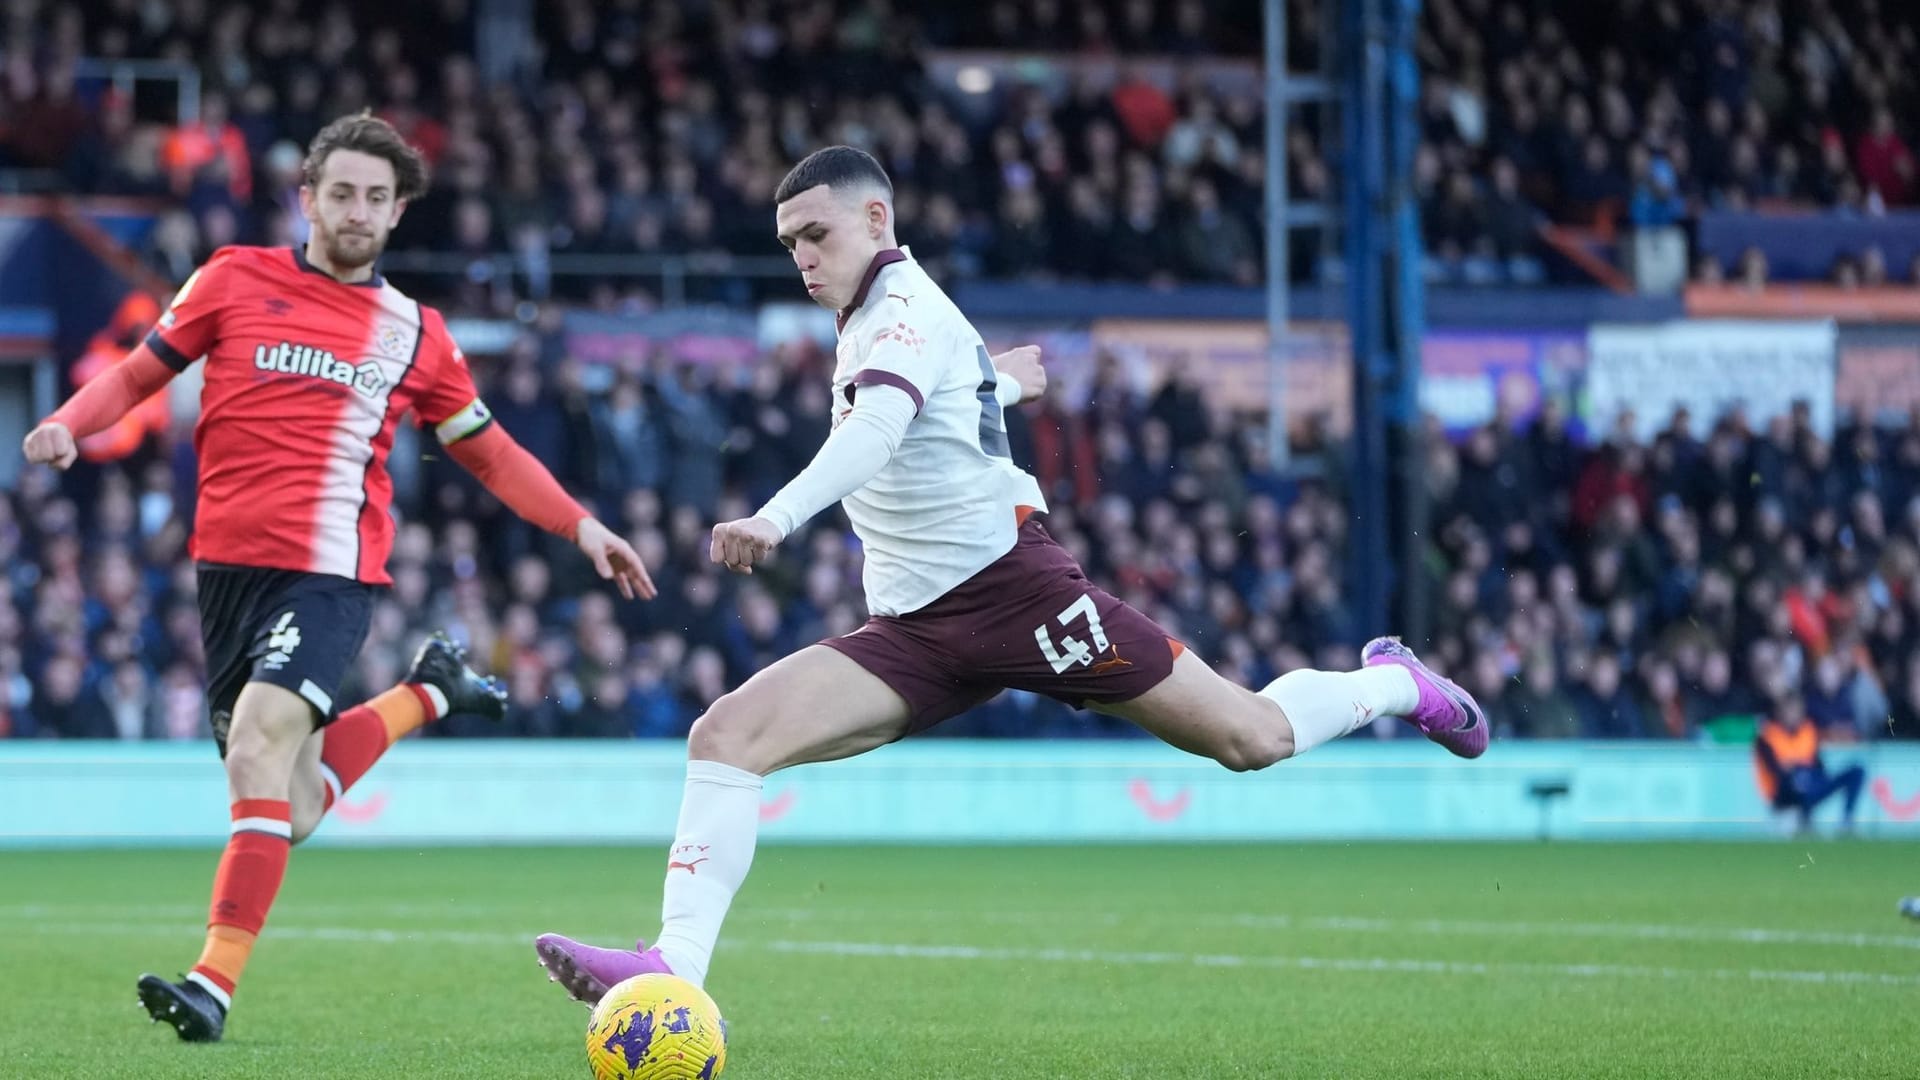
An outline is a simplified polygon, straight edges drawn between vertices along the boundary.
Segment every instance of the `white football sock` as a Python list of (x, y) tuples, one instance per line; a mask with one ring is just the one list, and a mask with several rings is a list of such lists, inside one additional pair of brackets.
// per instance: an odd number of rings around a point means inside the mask
[(676, 975), (703, 986), (720, 929), (733, 899), (748, 873), (756, 846), (763, 780), (759, 775), (718, 762), (691, 759), (688, 764), (684, 795), (664, 887), (661, 931), (655, 943)]
[(1348, 672), (1331, 672), (1303, 669), (1289, 672), (1271, 683), (1258, 693), (1279, 705), (1293, 727), (1296, 757), (1320, 745), (1353, 732), (1381, 716), (1404, 716), (1418, 707), (1418, 688), (1408, 670), (1396, 664), (1384, 664)]

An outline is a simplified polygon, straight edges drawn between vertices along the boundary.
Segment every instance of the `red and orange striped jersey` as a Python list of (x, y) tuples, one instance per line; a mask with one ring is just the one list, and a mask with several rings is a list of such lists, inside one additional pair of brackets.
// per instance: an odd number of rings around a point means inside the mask
[(492, 420), (438, 311), (414, 301), (376, 275), (366, 282), (345, 284), (311, 265), (299, 249), (228, 247), (219, 250), (182, 286), (146, 343), (177, 371), (205, 356), (201, 411), (194, 438), (198, 459), (198, 504), (191, 554), (200, 561), (331, 574), (373, 584), (391, 583), (385, 568), (395, 532), (389, 510), (393, 488), (386, 464), (398, 422), (409, 410), (446, 445), (483, 430)]

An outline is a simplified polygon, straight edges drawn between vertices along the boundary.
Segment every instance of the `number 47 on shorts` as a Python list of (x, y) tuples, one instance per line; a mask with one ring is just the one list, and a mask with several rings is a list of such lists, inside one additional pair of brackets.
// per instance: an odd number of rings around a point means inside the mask
[(1093, 595), (1084, 595), (1058, 615), (1056, 620), (1063, 630), (1068, 629), (1076, 618), (1084, 618), (1093, 644), (1090, 649), (1086, 643), (1071, 635), (1063, 633), (1056, 644), (1046, 623), (1034, 629), (1034, 637), (1041, 652), (1056, 674), (1062, 673), (1076, 664), (1083, 666), (1091, 665), (1095, 657), (1109, 649), (1109, 640), (1103, 628)]

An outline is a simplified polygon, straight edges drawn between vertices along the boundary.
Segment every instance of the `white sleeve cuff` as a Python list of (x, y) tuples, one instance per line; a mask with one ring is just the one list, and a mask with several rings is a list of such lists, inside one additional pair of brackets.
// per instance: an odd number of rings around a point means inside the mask
[(997, 372), (997, 379), (995, 391), (996, 399), (1003, 408), (1011, 408), (1017, 406), (1024, 395), (1024, 388), (1014, 377), (1005, 372)]
[(897, 450), (916, 412), (915, 402), (908, 393), (888, 383), (862, 385), (852, 410), (830, 436), (810, 464), (755, 514), (778, 527), (783, 539), (815, 515), (859, 489), (879, 473)]

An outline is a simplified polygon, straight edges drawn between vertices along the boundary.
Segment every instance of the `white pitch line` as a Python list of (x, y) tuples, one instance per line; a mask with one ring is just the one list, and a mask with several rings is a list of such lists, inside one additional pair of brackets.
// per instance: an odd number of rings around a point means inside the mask
[[(1264, 969), (1373, 973), (1493, 976), (1522, 975), (1560, 978), (1743, 981), (1830, 985), (1920, 987), (1920, 975), (1836, 970), (1705, 968), (1589, 963), (1469, 962), (1386, 957), (1334, 957), (1114, 951), (854, 942), (744, 939), (721, 943), (730, 951), (768, 951), (782, 954), (894, 959)], [(443, 944), (485, 946), (528, 946), (536, 932), (417, 930), (353, 927), (272, 927), (267, 933), (276, 939), (385, 944)], [(136, 936), (190, 937), (201, 932), (201, 927), (150, 923), (36, 924), (31, 930), (44, 933), (126, 934)]]
[(1170, 917), (1142, 911), (1130, 914), (1107, 912), (971, 912), (888, 909), (792, 908), (743, 910), (742, 917), (762, 916), (770, 919), (884, 921), (889, 915), (908, 918), (915, 922), (967, 919), (1010, 925), (1116, 926), (1130, 923), (1148, 923), (1176, 929), (1196, 926), (1259, 930), (1300, 930), (1356, 933), (1425, 934), (1445, 936), (1566, 937), (1771, 945), (1793, 945), (1920, 950), (1920, 933), (1889, 934), (1727, 926), (1620, 923), (1570, 923), (1432, 919), (1403, 920), (1383, 918), (1244, 913), (1200, 913)]
[(1540, 923), (1434, 919), (1402, 920), (1343, 917), (1319, 917), (1296, 919), (1286, 916), (1231, 915), (1232, 925), (1250, 929), (1295, 927), (1314, 930), (1396, 933), (1413, 932), (1438, 935), (1575, 937), (1775, 945), (1805, 945), (1862, 948), (1896, 948), (1920, 950), (1920, 934), (1895, 935), (1739, 927), (1615, 923)]
[(1112, 952), (1082, 950), (775, 940), (761, 946), (779, 953), (854, 957), (1042, 963), (1222, 967), (1380, 973), (1496, 976), (1501, 975), (1535, 975), (1552, 977), (1680, 980), (1697, 979), (1859, 985), (1920, 986), (1920, 975), (1848, 971), (1661, 967), (1634, 965), (1431, 961), (1400, 958), (1333, 958), (1306, 956), (1256, 956), (1162, 952)]

